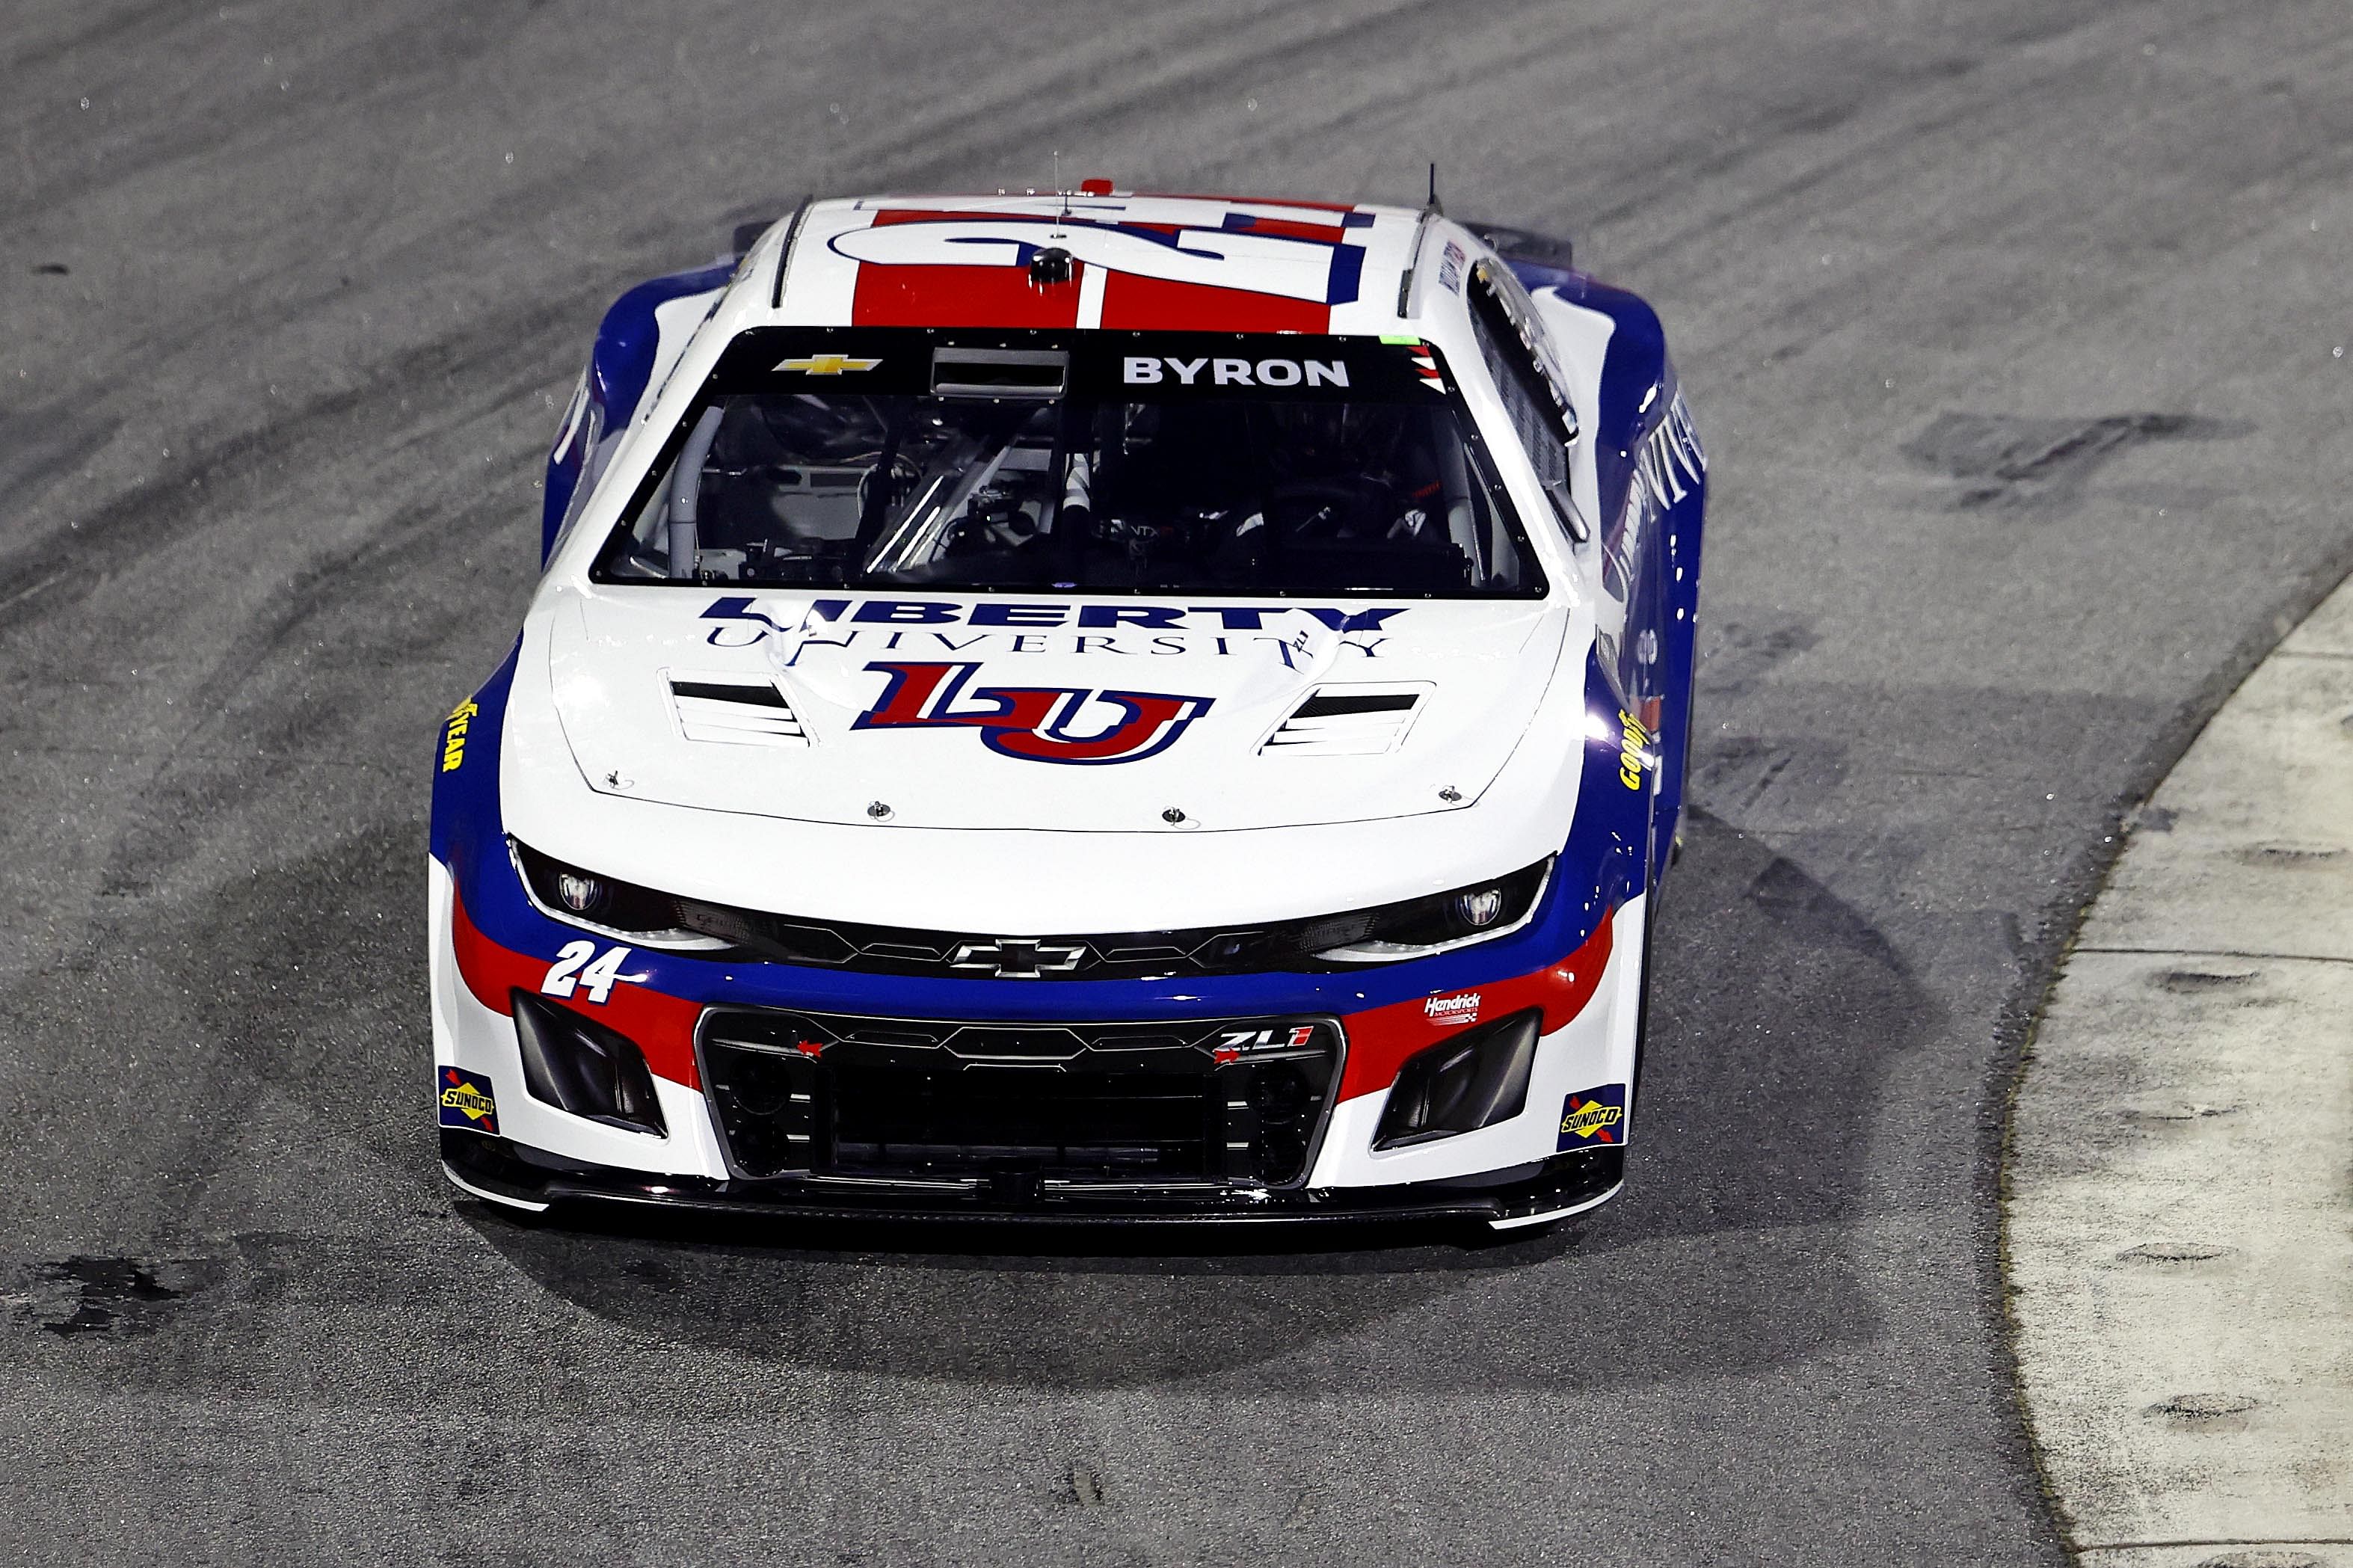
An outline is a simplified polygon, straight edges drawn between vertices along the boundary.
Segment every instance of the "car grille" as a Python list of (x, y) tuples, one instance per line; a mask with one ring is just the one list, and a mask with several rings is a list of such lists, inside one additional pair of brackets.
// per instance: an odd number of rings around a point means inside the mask
[[(1409, 942), (1438, 940), (1442, 934), (1396, 926), (1398, 913), (1425, 907), (1426, 898), (1330, 915), (1247, 926), (1022, 937), (809, 920), (689, 899), (647, 889), (625, 888), (621, 910), (591, 929), (625, 936), (634, 932), (683, 931), (712, 940), (701, 956), (744, 955), (778, 963), (875, 973), (1046, 981), (1132, 979), (1250, 973), (1345, 971), (1359, 963), (1321, 956), (1382, 933), (1386, 939)], [(518, 867), (538, 906), (559, 920), (570, 920), (558, 902), (564, 864), (512, 840)], [(1525, 910), (1546, 883), (1549, 858), (1497, 879), (1510, 910)]]
[(1296, 1185), (1303, 1180), (1337, 1076), (1344, 1042), (1329, 1017), (1283, 1016), (1160, 1025), (962, 1023), (868, 1018), (799, 1012), (720, 1010), (708, 1015), (700, 1036), (701, 1068), (733, 1173), (750, 1179), (804, 1178), (997, 1188), (1016, 1196), (1066, 1191)]
[(1374, 928), (1373, 911), (1248, 929), (1201, 929), (1110, 934), (1013, 938), (834, 922), (819, 924), (756, 911), (681, 901), (681, 923), (770, 960), (876, 973), (1019, 979), (1113, 979), (1330, 968), (1314, 954), (1359, 940)]

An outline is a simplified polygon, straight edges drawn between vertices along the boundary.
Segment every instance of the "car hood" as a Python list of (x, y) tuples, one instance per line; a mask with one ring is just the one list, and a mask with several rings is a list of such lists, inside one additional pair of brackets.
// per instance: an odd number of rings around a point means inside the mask
[(1527, 601), (1285, 601), (1253, 605), (944, 595), (906, 599), (668, 587), (588, 589), (555, 588), (548, 639), (552, 699), (566, 741), (590, 789), (638, 801), (818, 823), (1076, 832), (1216, 831), (1366, 821), (1461, 809), (1474, 804), (1509, 759), (1555, 675), (1569, 618), (1565, 605)]

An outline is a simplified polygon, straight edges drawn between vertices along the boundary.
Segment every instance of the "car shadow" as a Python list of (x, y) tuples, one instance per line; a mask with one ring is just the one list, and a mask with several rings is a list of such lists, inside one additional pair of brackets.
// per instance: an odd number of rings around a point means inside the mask
[(1869, 1310), (1838, 1233), (1854, 1219), (1878, 1076), (1930, 1026), (1930, 1005), (1883, 939), (1793, 865), (1719, 823), (1695, 815), (1661, 907), (1651, 1041), (1626, 1194), (1590, 1218), (1532, 1237), (1421, 1226), (1175, 1230), (811, 1224), (617, 1212), (523, 1223), (469, 1203), (459, 1209), (488, 1245), (549, 1291), (635, 1331), (771, 1363), (1016, 1386), (1113, 1387), (1185, 1380), (1296, 1389), (1511, 1384), (1589, 1385), (1790, 1359), (1870, 1331)]

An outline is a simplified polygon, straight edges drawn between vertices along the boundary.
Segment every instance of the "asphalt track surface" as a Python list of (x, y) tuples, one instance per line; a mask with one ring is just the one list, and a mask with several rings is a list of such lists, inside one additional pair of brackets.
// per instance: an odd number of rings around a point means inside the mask
[[(2000, 1116), (2021, 1038), (2115, 826), (2236, 676), (2348, 562), (2353, 16), (2340, 3), (1481, 5), (836, 5), (14, 4), (0, 29), (0, 728), (10, 769), (0, 853), (0, 1560), (192, 1562), (2039, 1563), (2062, 1557), (2012, 1393), (1993, 1232)], [(1628, 1194), (1582, 1230), (1483, 1247), (1433, 1234), (1168, 1247), (923, 1235), (532, 1228), (452, 1200), (433, 1159), (422, 949), (425, 816), (436, 720), (502, 656), (534, 575), (538, 465), (603, 303), (637, 278), (698, 261), (801, 192), (1047, 184), (1057, 148), (1069, 179), (1410, 202), (1435, 156), (1451, 211), (1574, 234), (1586, 264), (1659, 304), (1714, 459), (1694, 828), (1663, 905), (1655, 1050)]]

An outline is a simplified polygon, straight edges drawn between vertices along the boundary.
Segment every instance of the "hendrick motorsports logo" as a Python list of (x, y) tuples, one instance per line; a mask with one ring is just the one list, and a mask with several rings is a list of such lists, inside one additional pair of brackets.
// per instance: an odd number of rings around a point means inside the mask
[[(971, 687), (979, 664), (873, 662), (865, 668), (889, 678), (879, 701), (853, 722), (853, 730), (965, 728), (979, 730), (983, 743), (1002, 755), (1028, 761), (1070, 764), (1127, 763), (1157, 754), (1175, 742), (1192, 721), (1212, 707), (1209, 698), (1122, 690), (1048, 687)], [(1114, 710), (1107, 716), (1086, 713), (1098, 703)]]
[(1479, 1016), (1482, 998), (1480, 993), (1473, 992), (1430, 998), (1424, 1004), (1425, 1016), (1435, 1023), (1441, 1025), (1463, 1024), (1476, 1021)]

